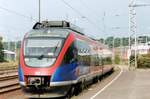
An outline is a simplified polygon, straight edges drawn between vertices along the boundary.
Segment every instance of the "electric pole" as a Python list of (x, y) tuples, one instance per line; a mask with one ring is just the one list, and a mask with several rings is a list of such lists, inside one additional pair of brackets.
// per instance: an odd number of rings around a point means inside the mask
[(104, 11), (102, 19), (103, 29), (103, 31), (106, 35), (107, 33), (106, 32), (106, 28), (105, 21), (106, 13)]
[(39, 23), (41, 20), (41, 1), (39, 0)]
[[(131, 35), (134, 35), (134, 61), (134, 68), (137, 68), (137, 36), (136, 38), (137, 32), (137, 28), (136, 19), (136, 15), (135, 6), (133, 5), (136, 5), (136, 0), (130, 0), (129, 7), (129, 33), (130, 31), (129, 35), (130, 33), (129, 38), (129, 50), (131, 55), (132, 55), (131, 46), (132, 46), (131, 41)], [(130, 61), (130, 56), (128, 61), (129, 63), (129, 68), (131, 68), (132, 67), (131, 62), (132, 61), (133, 61), (133, 60), (131, 60)]]

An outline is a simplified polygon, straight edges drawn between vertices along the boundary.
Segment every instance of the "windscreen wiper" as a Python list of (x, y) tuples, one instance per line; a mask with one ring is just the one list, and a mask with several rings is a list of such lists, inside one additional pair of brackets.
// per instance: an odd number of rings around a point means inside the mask
[(37, 58), (40, 60), (42, 60), (44, 58), (44, 54), (42, 54)]
[[(47, 52), (48, 51), (45, 52), (38, 57), (39, 60), (42, 60)], [(58, 47), (59, 43), (59, 41), (55, 47), (54, 52), (55, 53)]]
[(59, 42), (58, 42), (54, 50), (54, 54), (55, 54), (58, 47)]

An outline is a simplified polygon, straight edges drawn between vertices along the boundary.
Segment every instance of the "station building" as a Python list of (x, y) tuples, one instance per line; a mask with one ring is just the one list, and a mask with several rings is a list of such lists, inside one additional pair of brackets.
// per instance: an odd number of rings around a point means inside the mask
[(134, 54), (136, 48), (137, 52), (137, 54), (140, 54), (141, 55), (150, 53), (150, 42), (147, 43), (139, 44), (135, 47), (134, 45), (132, 46), (131, 47), (131, 52), (129, 48), (128, 50), (128, 58), (133, 54)]
[(4, 54), (4, 59), (8, 61), (15, 61), (16, 59), (16, 53), (12, 51), (7, 50), (3, 50)]

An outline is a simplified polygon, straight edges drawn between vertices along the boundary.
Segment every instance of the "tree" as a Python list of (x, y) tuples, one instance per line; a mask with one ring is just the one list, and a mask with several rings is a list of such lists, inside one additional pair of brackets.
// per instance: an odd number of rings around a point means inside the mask
[(0, 62), (4, 62), (4, 54), (3, 50), (4, 50), (2, 42), (2, 38), (0, 41)]
[(150, 37), (146, 38), (149, 40), (147, 41), (150, 41)]
[(121, 39), (119, 38), (115, 38), (114, 41), (114, 47), (119, 47), (121, 44)]
[(127, 37), (123, 37), (122, 40), (122, 46), (128, 46), (129, 44), (129, 38)]
[(112, 36), (107, 38), (106, 37), (105, 44), (106, 44), (110, 47), (108, 48), (113, 48), (113, 39), (114, 41), (114, 47), (119, 47), (121, 43), (121, 39), (119, 38), (115, 38)]
[(99, 38), (101, 39), (97, 40), (103, 44), (105, 40), (103, 38)]
[(120, 62), (120, 55), (118, 54), (115, 55), (115, 61), (114, 59), (115, 63), (115, 64), (119, 64)]
[(108, 37), (107, 37), (105, 41), (105, 44), (109, 46), (109, 48), (113, 48), (113, 41), (114, 37), (112, 36)]

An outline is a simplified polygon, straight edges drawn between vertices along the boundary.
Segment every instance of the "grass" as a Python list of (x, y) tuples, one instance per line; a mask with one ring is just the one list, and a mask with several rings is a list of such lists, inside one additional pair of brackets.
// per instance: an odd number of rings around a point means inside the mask
[(0, 64), (0, 70), (3, 69), (16, 69), (18, 66), (18, 62), (3, 62), (1, 63)]

